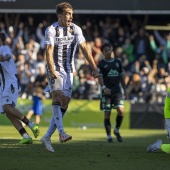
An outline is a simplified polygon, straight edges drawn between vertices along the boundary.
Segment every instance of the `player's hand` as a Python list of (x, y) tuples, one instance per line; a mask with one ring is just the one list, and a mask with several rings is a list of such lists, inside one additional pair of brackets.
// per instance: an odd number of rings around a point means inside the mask
[(57, 79), (58, 77), (58, 73), (57, 75), (56, 71), (51, 71), (50, 74), (52, 78)]
[(98, 78), (99, 77), (99, 73), (97, 68), (93, 70), (93, 76), (94, 78)]
[(103, 89), (103, 90), (106, 95), (110, 95), (111, 94), (111, 90), (110, 89), (106, 87), (106, 88)]

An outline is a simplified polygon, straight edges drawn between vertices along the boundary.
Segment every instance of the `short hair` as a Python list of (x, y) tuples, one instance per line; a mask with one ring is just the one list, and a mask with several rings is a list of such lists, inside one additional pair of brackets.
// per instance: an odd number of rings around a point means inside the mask
[(6, 39), (6, 37), (4, 33), (0, 32), (0, 38), (2, 41), (4, 43)]
[(112, 49), (112, 46), (110, 44), (106, 43), (102, 45), (100, 49), (102, 53), (104, 49), (106, 47), (108, 47)]
[(73, 8), (71, 4), (67, 2), (63, 2), (59, 4), (56, 6), (56, 14), (59, 15), (57, 14), (62, 14), (66, 8), (69, 8), (73, 10)]

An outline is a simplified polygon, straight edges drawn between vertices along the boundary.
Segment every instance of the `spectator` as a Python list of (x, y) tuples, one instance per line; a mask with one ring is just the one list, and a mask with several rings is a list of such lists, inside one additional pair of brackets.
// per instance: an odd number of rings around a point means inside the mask
[(129, 66), (129, 61), (126, 55), (123, 54), (123, 49), (121, 47), (117, 47), (115, 51), (115, 58), (117, 58), (121, 60), (122, 64), (123, 67), (125, 71), (127, 71)]
[(81, 49), (79, 48), (78, 54), (76, 59), (75, 57), (75, 64), (76, 70), (79, 70), (81, 66), (81, 65), (85, 64), (85, 59)]
[(85, 75), (85, 79), (86, 79), (84, 83), (84, 86), (83, 99), (87, 99), (92, 100), (96, 90), (96, 83), (93, 77), (90, 72), (86, 72)]
[(33, 95), (33, 101), (31, 110), (29, 110), (27, 116), (26, 116), (29, 121), (34, 114), (35, 116), (35, 124), (38, 125), (40, 124), (42, 113), (43, 115), (43, 104), (42, 100), (46, 99), (45, 98), (43, 94), (42, 88), (39, 86), (35, 86), (34, 92)]
[(92, 43), (92, 55), (96, 64), (98, 64), (99, 60), (101, 56), (101, 52), (100, 49), (102, 45), (102, 39), (100, 37), (96, 37), (94, 40), (94, 43)]
[[(82, 28), (87, 41), (87, 45), (91, 52), (93, 52), (96, 63), (101, 59), (100, 51), (98, 50), (101, 42), (106, 42), (115, 45), (115, 54), (120, 58), (127, 73), (127, 82), (133, 73), (138, 73), (141, 77), (141, 85), (144, 101), (147, 97), (147, 87), (146, 89), (147, 79), (149, 79), (149, 86), (151, 94), (151, 102), (157, 102), (156, 96), (159, 85), (157, 81), (158, 71), (160, 68), (164, 68), (166, 72), (170, 73), (170, 64), (169, 33), (154, 31), (154, 35), (153, 40), (155, 44), (148, 39), (148, 34), (144, 28), (145, 24), (149, 21), (147, 15), (143, 16), (128, 16), (128, 21), (124, 15), (116, 17), (103, 15), (96, 18), (96, 16), (91, 16), (83, 20), (79, 20), (79, 15), (75, 15), (74, 19), (76, 23), (81, 22)], [(55, 16), (51, 15), (40, 15), (38, 19), (34, 14), (28, 16), (20, 14), (2, 14), (0, 22), (0, 31), (5, 33), (7, 35), (6, 42), (11, 48), (13, 52), (19, 76), (21, 79), (21, 75), (25, 62), (29, 61), (29, 68), (32, 74), (30, 78), (30, 82), (26, 88), (28, 93), (32, 93), (32, 87), (37, 76), (39, 68), (38, 69), (39, 62), (46, 66), (44, 51), (44, 46), (43, 42), (44, 36), (44, 30), (48, 27)], [(75, 66), (77, 71), (78, 69), (77, 75), (74, 79), (76, 86), (76, 90), (79, 83), (79, 90), (83, 93), (79, 96), (84, 96), (85, 85), (87, 80), (86, 73), (88, 66), (85, 64), (84, 57), (80, 49), (76, 58), (75, 59)], [(168, 78), (170, 77), (165, 77), (166, 86), (170, 85)], [(158, 59), (157, 67), (155, 70), (155, 59)], [(147, 69), (149, 69), (149, 73), (146, 75)], [(77, 79), (79, 75), (81, 79)], [(91, 75), (91, 68), (90, 73)]]
[(124, 27), (118, 27), (117, 35), (114, 45), (115, 47), (119, 47), (123, 46), (123, 45), (125, 42), (126, 37), (125, 32), (123, 28)]
[(41, 89), (45, 89), (45, 87), (46, 87), (48, 83), (47, 76), (45, 70), (45, 66), (41, 63), (39, 64), (38, 65), (38, 74), (36, 78), (34, 83), (34, 87), (37, 86), (43, 88)]
[(134, 61), (134, 46), (131, 42), (130, 38), (126, 38), (125, 42), (122, 46), (123, 52), (127, 57), (129, 61), (130, 66)]
[(84, 59), (85, 63), (81, 65), (78, 71), (78, 75), (80, 79), (84, 79), (85, 77), (85, 75), (88, 71), (92, 76), (92, 67), (91, 66), (86, 59)]
[(168, 36), (169, 38), (166, 39), (168, 40), (166, 44), (164, 41), (160, 41), (160, 44), (158, 48), (154, 39), (154, 36), (152, 35), (149, 36), (150, 42), (150, 44), (152, 49), (155, 53), (156, 56), (154, 57), (158, 59), (159, 63), (158, 67), (166, 66), (168, 63), (168, 50), (170, 54), (170, 36), (170, 35)]
[(29, 94), (28, 88), (30, 83), (30, 79), (32, 75), (32, 74), (29, 63), (27, 60), (24, 64), (24, 67), (19, 76), (20, 83), (21, 87), (21, 94), (22, 98), (24, 98), (28, 97), (28, 92)]
[(139, 102), (140, 100), (141, 98), (142, 100), (143, 95), (141, 85), (141, 79), (139, 74), (135, 73), (132, 75), (132, 77), (127, 86), (127, 91), (129, 98), (130, 99), (132, 103)]
[(144, 28), (140, 28), (138, 31), (138, 33), (134, 33), (132, 36), (132, 40), (134, 44), (134, 51), (135, 57), (135, 61), (139, 59), (142, 55), (144, 55), (148, 56), (148, 52), (149, 42), (148, 36)]
[(160, 103), (163, 103), (164, 102), (164, 98), (166, 94), (167, 88), (168, 90), (168, 86), (169, 80), (168, 73), (166, 72), (164, 67), (160, 67), (159, 69), (158, 67), (158, 71), (156, 75), (155, 74), (156, 84), (156, 101)]

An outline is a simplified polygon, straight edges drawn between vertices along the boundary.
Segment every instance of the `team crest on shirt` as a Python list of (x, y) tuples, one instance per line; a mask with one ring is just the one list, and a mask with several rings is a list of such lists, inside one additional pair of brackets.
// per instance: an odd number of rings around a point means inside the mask
[(119, 68), (119, 63), (116, 63), (116, 67)]
[(73, 26), (70, 26), (69, 33), (73, 35), (74, 35), (74, 33)]
[(73, 29), (70, 29), (69, 31), (73, 36), (74, 33)]
[(54, 85), (55, 81), (52, 77), (51, 82), (52, 85), (53, 83)]

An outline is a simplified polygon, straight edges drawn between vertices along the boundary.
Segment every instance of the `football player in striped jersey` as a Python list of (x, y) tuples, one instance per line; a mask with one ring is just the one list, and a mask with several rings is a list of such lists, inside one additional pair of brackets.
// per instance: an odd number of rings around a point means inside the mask
[(15, 127), (23, 137), (23, 140), (19, 143), (32, 143), (32, 139), (30, 138), (25, 130), (22, 125), (20, 121), (24, 123), (29, 126), (29, 127), (32, 131), (36, 139), (39, 134), (39, 131), (38, 126), (34, 124), (25, 117), (19, 110), (15, 108), (17, 102), (18, 96), (18, 82), (17, 73), (14, 61), (13, 56), (10, 49), (5, 43), (6, 38), (4, 33), (1, 32), (0, 35), (0, 86), (0, 109), (1, 113), (6, 113), (6, 115)]
[(54, 153), (54, 150), (51, 145), (50, 137), (58, 127), (59, 138), (60, 142), (65, 142), (72, 139), (72, 136), (65, 133), (64, 130), (62, 120), (62, 113), (66, 112), (71, 96), (72, 92), (72, 88), (74, 67), (74, 58), (77, 46), (81, 48), (85, 57), (92, 67), (93, 71), (94, 77), (98, 77), (98, 69), (88, 48), (87, 49), (86, 41), (83, 35), (81, 28), (72, 22), (73, 18), (73, 7), (68, 2), (64, 2), (57, 5), (56, 9), (56, 13), (58, 21), (54, 23), (46, 29), (45, 34), (46, 55), (47, 65), (47, 70), (49, 81), (49, 85), (50, 91), (52, 98), (52, 105), (53, 115), (51, 120), (50, 125), (45, 135), (41, 139), (47, 150)]

